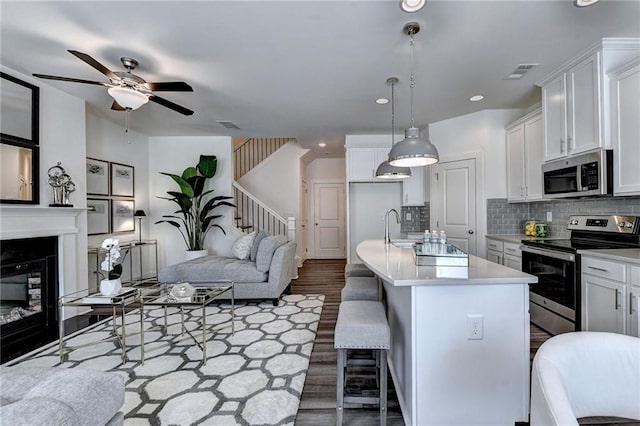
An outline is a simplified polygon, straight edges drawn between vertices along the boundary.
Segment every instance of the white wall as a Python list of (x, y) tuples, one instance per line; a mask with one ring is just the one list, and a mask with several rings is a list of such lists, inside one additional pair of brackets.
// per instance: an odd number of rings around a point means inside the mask
[[(149, 222), (151, 226), (151, 237), (159, 240), (159, 268), (186, 260), (185, 259), (186, 246), (177, 229), (165, 223), (155, 224), (165, 214), (172, 214), (175, 210), (175, 204), (157, 197), (167, 196), (166, 191), (177, 190), (177, 186), (171, 178), (159, 173), (164, 172), (181, 174), (185, 168), (196, 165), (200, 155), (217, 155), (218, 167), (216, 175), (209, 183), (209, 188), (215, 188), (215, 195), (225, 195), (232, 196), (232, 138), (228, 137), (149, 137), (149, 168), (148, 172), (149, 186)], [(216, 213), (224, 215), (216, 222), (226, 230), (226, 236), (219, 230), (215, 228), (208, 233), (205, 244), (212, 254), (230, 255), (232, 245), (238, 235), (233, 226), (234, 209), (230, 207), (223, 207)]]
[[(60, 162), (76, 185), (76, 191), (70, 195), (70, 202), (77, 208), (86, 208), (86, 186), (85, 159), (86, 155), (85, 102), (44, 83), (40, 80), (17, 72), (0, 64), (0, 69), (4, 72), (39, 87), (40, 91), (40, 136), (40, 164), (39, 168), (40, 196), (39, 207), (48, 209), (48, 205), (53, 203), (53, 192), (48, 183), (48, 169)], [(76, 217), (77, 232), (72, 242), (70, 237), (65, 237), (65, 247), (60, 247), (64, 252), (61, 268), (60, 291), (66, 293), (87, 287), (83, 278), (87, 273), (87, 264), (77, 259), (86, 259), (87, 245), (86, 212), (81, 210)], [(38, 216), (37, 209), (34, 208), (31, 214)]]
[(506, 144), (504, 126), (524, 114), (523, 110), (486, 110), (430, 124), (429, 129), (430, 140), (437, 148), (441, 158), (450, 157), (472, 152), (482, 152), (484, 156), (484, 185), (486, 198), (503, 198), (507, 196), (506, 177)]
[(288, 142), (253, 169), (239, 179), (238, 183), (279, 214), (284, 217), (290, 216), (299, 217), (300, 201), (299, 195), (300, 191), (301, 171), (300, 158), (308, 151), (296, 142)]
[(317, 158), (307, 165), (306, 170), (307, 176), (307, 180), (310, 184), (313, 180), (332, 179), (345, 179), (345, 158)]

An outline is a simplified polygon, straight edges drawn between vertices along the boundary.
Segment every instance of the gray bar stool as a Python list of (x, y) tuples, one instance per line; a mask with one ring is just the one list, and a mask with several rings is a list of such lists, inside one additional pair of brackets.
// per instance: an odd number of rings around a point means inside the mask
[(361, 277), (373, 277), (374, 275), (372, 271), (371, 271), (363, 264), (350, 263), (345, 266), (345, 270), (344, 274), (345, 276), (345, 280), (350, 277), (358, 276)]
[(346, 279), (346, 283), (341, 293), (341, 301), (360, 300), (378, 301), (379, 297), (378, 280), (373, 277), (363, 277), (353, 276)]
[[(380, 425), (386, 425), (387, 415), (387, 352), (390, 348), (390, 330), (382, 303), (375, 301), (352, 300), (354, 301), (344, 301), (340, 305), (334, 336), (334, 346), (337, 352), (337, 425), (342, 425), (344, 407), (344, 403), (378, 404), (380, 409)], [(353, 395), (345, 395), (345, 375), (347, 367), (347, 353), (348, 349), (367, 349), (374, 350), (379, 355), (377, 365), (377, 375), (379, 379), (379, 393), (377, 397)]]

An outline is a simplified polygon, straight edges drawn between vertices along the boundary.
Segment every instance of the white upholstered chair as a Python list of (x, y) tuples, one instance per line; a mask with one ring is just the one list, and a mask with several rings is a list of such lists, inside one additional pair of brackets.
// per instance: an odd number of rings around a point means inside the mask
[(533, 362), (531, 398), (530, 426), (567, 425), (578, 425), (577, 418), (596, 416), (618, 417), (640, 420), (640, 338), (605, 332), (575, 332), (558, 335), (545, 342), (537, 352)]

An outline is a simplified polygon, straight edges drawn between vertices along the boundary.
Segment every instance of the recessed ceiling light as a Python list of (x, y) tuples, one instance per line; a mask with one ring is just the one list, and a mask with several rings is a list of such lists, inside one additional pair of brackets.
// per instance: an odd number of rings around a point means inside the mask
[(378, 104), (383, 105), (388, 103), (389, 101), (389, 99), (385, 98), (378, 98), (375, 102)]
[(598, 2), (600, 0), (575, 0), (573, 4), (577, 7), (585, 7), (590, 6)]
[(400, 2), (400, 6), (403, 11), (411, 13), (416, 12), (423, 8), (426, 4), (426, 0), (401, 0)]
[(484, 99), (484, 96), (482, 95), (475, 95), (471, 97), (468, 99), (472, 102), (475, 102), (480, 101)]
[(326, 147), (327, 144), (323, 142), (319, 142), (321, 143), (318, 143), (318, 146), (322, 148)]

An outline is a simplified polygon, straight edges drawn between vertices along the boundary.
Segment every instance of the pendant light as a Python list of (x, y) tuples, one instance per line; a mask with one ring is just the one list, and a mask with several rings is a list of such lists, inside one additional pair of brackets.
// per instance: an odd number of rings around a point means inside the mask
[[(403, 179), (411, 177), (411, 170), (407, 167), (397, 167), (389, 164), (388, 160), (384, 160), (378, 167), (376, 171), (376, 178), (381, 179)], [(387, 84), (391, 86), (391, 146), (393, 149), (394, 143), (395, 130), (394, 123), (394, 85), (398, 83), (399, 79), (395, 77), (391, 77), (386, 80)]]
[(395, 144), (389, 154), (389, 162), (392, 166), (409, 167), (425, 166), (439, 162), (439, 155), (435, 146), (426, 139), (420, 136), (420, 130), (414, 126), (414, 118), (413, 114), (414, 100), (414, 92), (415, 80), (413, 68), (413, 58), (414, 42), (413, 35), (419, 32), (420, 28), (419, 24), (414, 22), (404, 26), (404, 33), (410, 36), (410, 83), (411, 105), (411, 127), (405, 130), (405, 139)]

